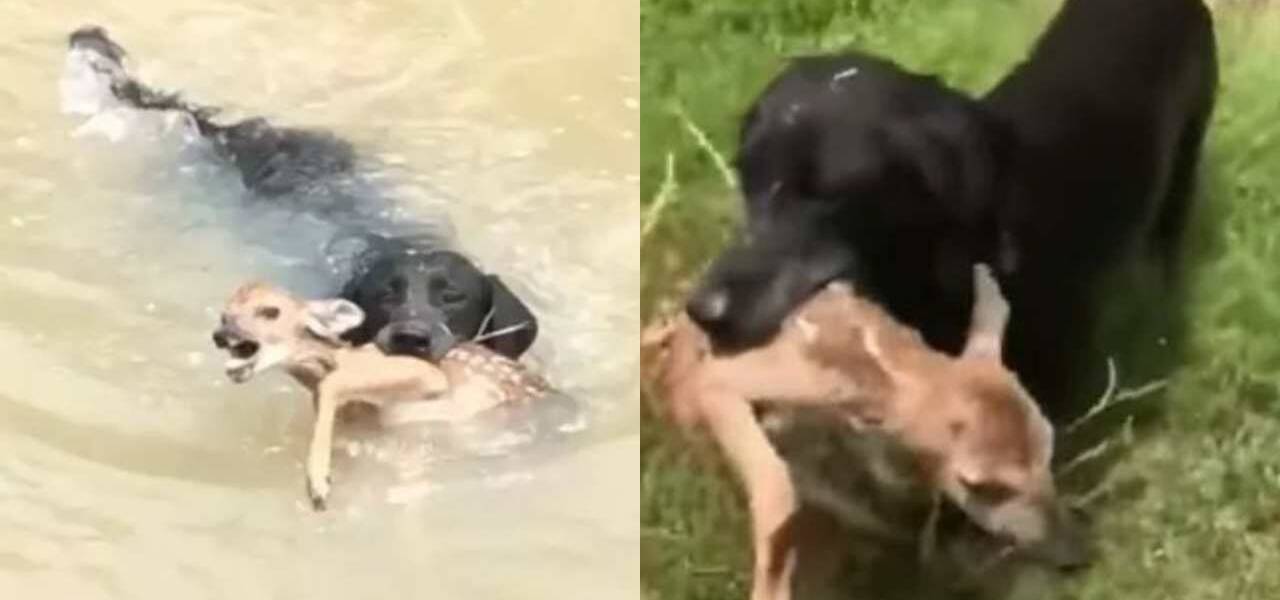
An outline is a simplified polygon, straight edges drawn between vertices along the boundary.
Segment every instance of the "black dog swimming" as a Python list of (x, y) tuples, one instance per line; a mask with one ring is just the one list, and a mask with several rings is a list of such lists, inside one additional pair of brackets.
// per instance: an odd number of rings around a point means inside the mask
[(518, 358), (533, 344), (539, 327), (531, 310), (495, 275), (487, 274), (437, 236), (389, 234), (381, 231), (376, 216), (383, 200), (354, 180), (357, 156), (350, 143), (326, 131), (276, 126), (259, 117), (223, 124), (216, 122), (217, 109), (189, 102), (178, 94), (155, 90), (132, 77), (125, 68), (125, 51), (98, 26), (85, 26), (70, 34), (68, 66), (62, 83), (64, 111), (97, 117), (117, 108), (132, 111), (159, 111), (179, 116), (194, 135), (205, 141), (219, 160), (234, 168), (247, 191), (257, 201), (294, 204), (291, 208), (326, 219), (354, 214), (375, 215), (342, 221), (363, 223), (333, 241), (359, 241), (341, 295), (359, 305), (367, 315), (363, 325), (347, 335), (356, 344), (373, 341), (386, 352), (422, 355), (437, 360), (458, 341), (475, 340), (508, 357)]
[(1065, 412), (1077, 359), (1086, 347), (1101, 301), (1097, 294), (1101, 277), (1140, 247), (1148, 250), (1173, 274), (1192, 195), (1197, 165), (1217, 86), (1216, 50), (1210, 14), (1200, 0), (1068, 0), (1026, 59), (983, 98), (973, 99), (929, 77), (910, 73), (885, 60), (856, 53), (797, 59), (766, 88), (744, 119), (736, 167), (741, 178), (747, 217), (746, 242), (725, 253), (709, 271), (688, 305), (689, 312), (725, 349), (748, 347), (770, 338), (790, 309), (830, 279), (849, 279), (940, 349), (954, 353), (961, 347), (971, 298), (967, 275), (974, 262), (994, 264), (1013, 307), (1005, 358), (1053, 417)]

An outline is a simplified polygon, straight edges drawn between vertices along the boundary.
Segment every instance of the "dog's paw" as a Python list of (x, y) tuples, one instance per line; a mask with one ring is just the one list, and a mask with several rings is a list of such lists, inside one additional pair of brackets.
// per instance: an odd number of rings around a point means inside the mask
[(313, 510), (318, 511), (323, 511), (327, 509), (327, 500), (331, 487), (331, 482), (329, 476), (320, 481), (316, 481), (308, 476), (307, 485), (307, 492), (311, 502)]

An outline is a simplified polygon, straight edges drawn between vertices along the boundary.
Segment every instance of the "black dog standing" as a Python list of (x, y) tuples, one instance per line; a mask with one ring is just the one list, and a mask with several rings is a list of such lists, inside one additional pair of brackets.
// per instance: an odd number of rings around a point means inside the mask
[[(426, 235), (390, 235), (376, 231), (376, 217), (365, 217), (369, 225), (333, 241), (356, 238), (364, 244), (354, 257), (348, 281), (342, 286), (341, 295), (359, 305), (367, 317), (363, 325), (346, 335), (356, 345), (372, 341), (387, 352), (419, 355), (437, 360), (459, 341), (475, 340), (510, 358), (518, 358), (533, 344), (539, 328), (534, 314), (496, 275), (486, 274), (463, 255), (445, 246), (439, 237)], [(70, 50), (81, 58), (75, 92), (102, 93), (103, 99), (92, 99), (82, 113), (92, 113), (105, 103), (138, 110), (170, 111), (184, 116), (219, 158), (235, 169), (248, 192), (259, 199), (278, 203), (295, 202), (297, 210), (324, 217), (376, 214), (383, 200), (359, 185), (351, 185), (357, 155), (349, 143), (325, 131), (274, 126), (263, 118), (251, 118), (225, 125), (213, 121), (218, 109), (190, 103), (177, 94), (157, 91), (134, 79), (124, 68), (125, 51), (100, 27), (86, 26), (70, 34)], [(347, 224), (361, 219), (343, 218)]]
[(1086, 348), (1100, 304), (1096, 292), (1102, 275), (1136, 250), (1149, 250), (1173, 273), (1192, 194), (1196, 168), (1217, 85), (1216, 52), (1210, 14), (1200, 0), (1068, 0), (1028, 57), (982, 99), (971, 99), (930, 77), (908, 73), (886, 60), (855, 54), (795, 60), (763, 93), (745, 117), (737, 163), (745, 197), (748, 242), (725, 253), (710, 270), (688, 305), (691, 314), (724, 348), (746, 347), (768, 340), (791, 309), (826, 282), (843, 277), (884, 304), (897, 317), (918, 328), (932, 345), (953, 353), (961, 347), (971, 296), (965, 276), (974, 262), (994, 263), (1013, 307), (1005, 357), (1052, 417), (1066, 412), (1077, 360)]

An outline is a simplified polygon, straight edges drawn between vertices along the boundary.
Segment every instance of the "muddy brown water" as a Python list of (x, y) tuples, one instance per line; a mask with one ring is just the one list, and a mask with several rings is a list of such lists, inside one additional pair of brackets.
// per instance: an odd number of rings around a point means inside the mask
[[(11, 598), (363, 598), (638, 598), (638, 364), (637, 3), (631, 0), (507, 0), (300, 2), (296, 0), (3, 2), (0, 60), (0, 486), (0, 591)], [(381, 165), (378, 180), (415, 219), (452, 221), (464, 250), (511, 282), (541, 316), (543, 332), (529, 359), (587, 406), (583, 427), (558, 440), (469, 446), (442, 459), (430, 449), (352, 442), (338, 456), (333, 507), (317, 515), (304, 504), (301, 463), (311, 411), (301, 390), (278, 374), (233, 387), (225, 381), (207, 334), (229, 289), (249, 277), (280, 278), (300, 288), (323, 289), (299, 260), (327, 232), (305, 218), (242, 211), (234, 180), (175, 149), (174, 141), (140, 135), (121, 142), (70, 137), (77, 121), (59, 113), (57, 90), (66, 32), (88, 21), (104, 25), (131, 52), (134, 69), (143, 79), (243, 114), (261, 114), (284, 124), (326, 127), (349, 139)], [(265, 238), (294, 243), (296, 254), (253, 242)]]

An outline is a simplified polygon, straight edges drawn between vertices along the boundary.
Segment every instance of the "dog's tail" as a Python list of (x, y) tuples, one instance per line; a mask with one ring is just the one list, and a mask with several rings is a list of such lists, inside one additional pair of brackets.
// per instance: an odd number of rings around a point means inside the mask
[(212, 121), (212, 117), (219, 113), (220, 109), (191, 102), (177, 93), (159, 90), (149, 86), (133, 77), (124, 65), (128, 53), (109, 36), (104, 28), (94, 25), (87, 25), (74, 30), (68, 37), (69, 52), (60, 87), (63, 112), (91, 116), (112, 106), (121, 105), (139, 110), (178, 111), (188, 115), (202, 136), (209, 137), (225, 129)]

